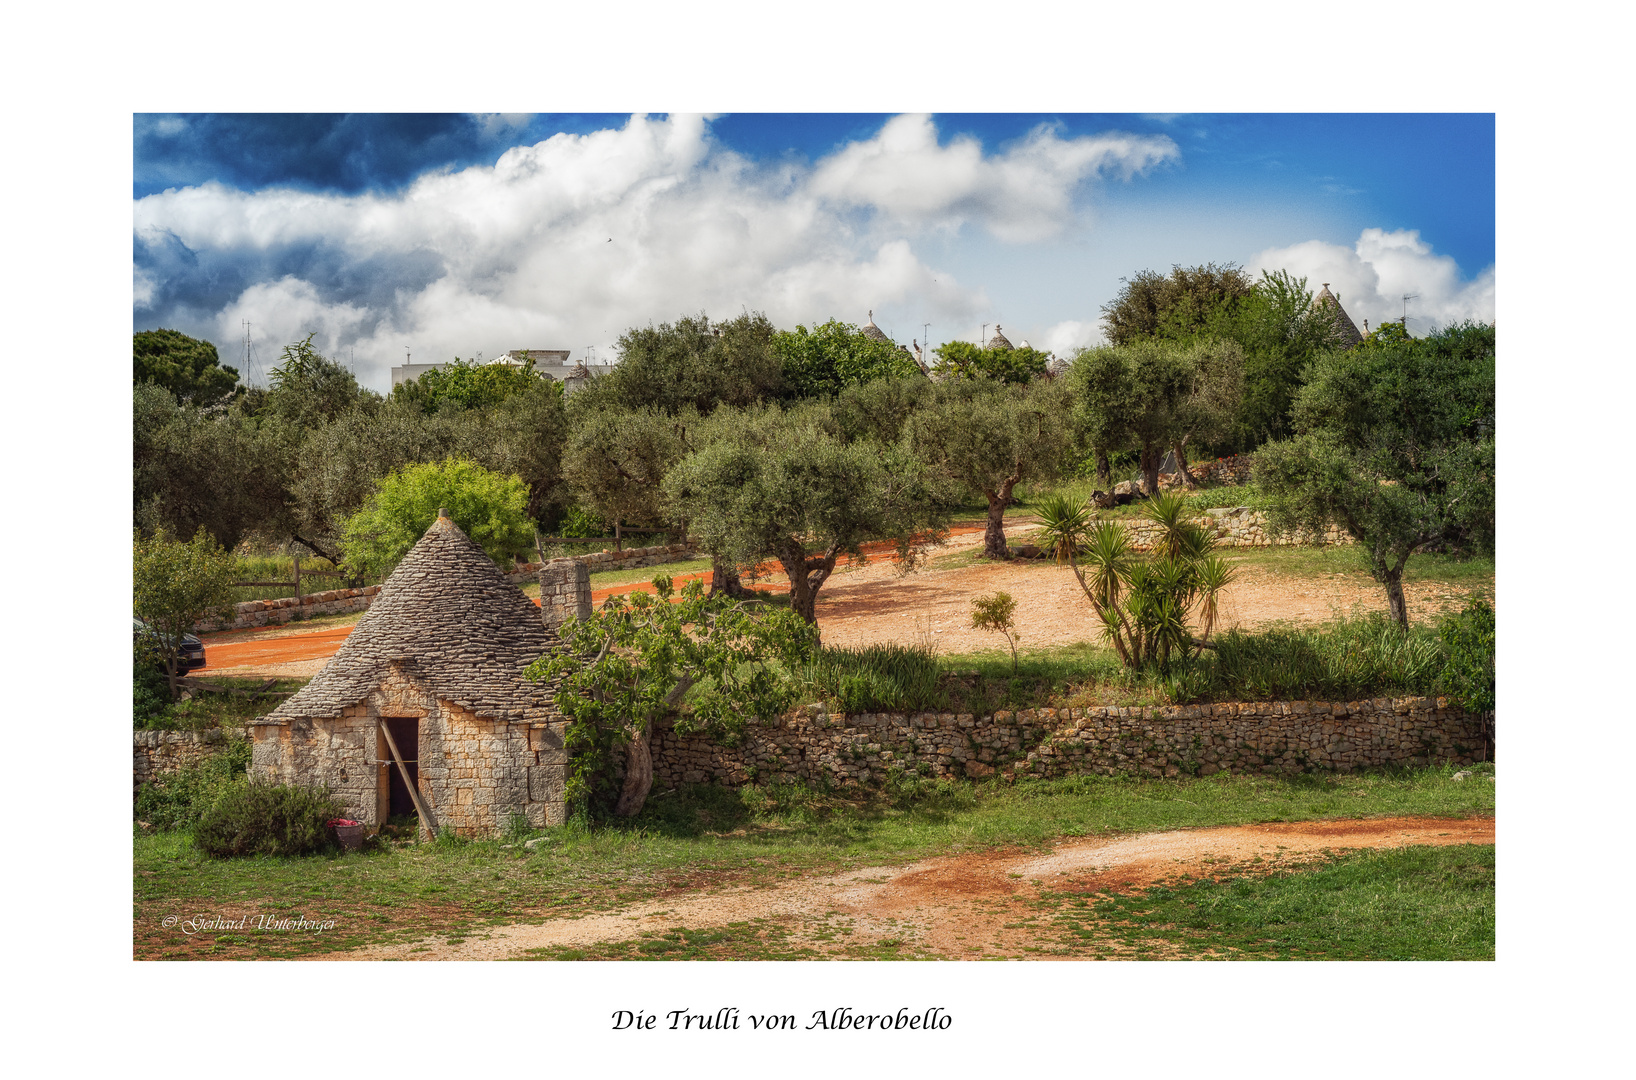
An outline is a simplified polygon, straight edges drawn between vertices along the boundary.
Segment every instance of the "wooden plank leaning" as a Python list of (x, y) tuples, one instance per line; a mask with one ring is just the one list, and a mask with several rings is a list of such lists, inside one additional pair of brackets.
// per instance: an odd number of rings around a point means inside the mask
[(388, 727), (385, 723), (379, 723), (378, 733), (384, 737), (393, 759), (397, 766), (413, 801), (422, 826), (434, 840), (439, 835), (435, 819), (423, 802), (417, 786), (408, 774), (407, 769)]

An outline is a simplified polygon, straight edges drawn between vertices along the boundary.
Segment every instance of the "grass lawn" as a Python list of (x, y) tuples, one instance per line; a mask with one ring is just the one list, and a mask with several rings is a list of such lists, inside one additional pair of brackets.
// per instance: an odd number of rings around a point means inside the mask
[[(142, 958), (272, 958), (319, 954), (367, 944), (445, 934), (456, 938), (488, 925), (584, 914), (649, 899), (667, 890), (775, 883), (785, 878), (968, 851), (1043, 847), (1059, 839), (1151, 830), (1329, 818), (1410, 815), (1469, 817), (1494, 813), (1492, 782), (1454, 782), (1446, 769), (1392, 774), (1280, 778), (1238, 776), (1166, 781), (1083, 777), (1007, 785), (923, 782), (865, 802), (794, 788), (697, 788), (657, 795), (635, 820), (589, 830), (571, 826), (543, 833), (547, 842), (528, 852), (521, 839), (417, 844), (386, 842), (359, 855), (215, 860), (194, 849), (190, 834), (135, 831), (133, 949)], [(650, 948), (689, 956), (720, 948), (771, 958), (781, 949), (799, 950), (774, 924), (747, 925), (718, 940), (654, 943)], [(169, 916), (251, 920), (261, 916), (335, 922), (331, 931), (259, 933), (249, 930), (202, 930), (191, 935), (163, 924)]]
[(1044, 955), (1155, 958), (1355, 960), (1493, 960), (1495, 948), (1495, 846), (1460, 845), (1444, 847), (1409, 847), (1332, 856), (1308, 866), (1270, 873), (1240, 866), (1229, 876), (1202, 881), (1182, 879), (1130, 894), (1045, 892), (1035, 904), (1043, 928), (1055, 943), (1040, 950)]

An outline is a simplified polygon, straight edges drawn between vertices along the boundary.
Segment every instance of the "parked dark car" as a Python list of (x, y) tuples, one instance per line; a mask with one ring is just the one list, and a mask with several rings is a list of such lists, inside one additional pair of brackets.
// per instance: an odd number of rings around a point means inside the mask
[[(183, 636), (177, 659), (177, 675), (182, 676), (189, 672), (206, 666), (205, 648), (201, 640), (189, 632)], [(164, 663), (160, 636), (156, 630), (141, 620), (133, 617), (133, 631), (135, 639), (139, 645), (146, 642), (145, 653), (163, 670)]]

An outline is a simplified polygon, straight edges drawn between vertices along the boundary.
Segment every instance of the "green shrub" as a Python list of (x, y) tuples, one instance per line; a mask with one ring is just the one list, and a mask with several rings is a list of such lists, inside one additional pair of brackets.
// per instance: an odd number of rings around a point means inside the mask
[(167, 678), (163, 670), (150, 663), (135, 662), (133, 668), (133, 722), (136, 729), (164, 726), (171, 714), (171, 704)]
[(327, 821), (342, 816), (342, 807), (324, 790), (253, 782), (229, 788), (205, 811), (194, 832), (195, 844), (209, 855), (220, 857), (251, 855), (291, 856), (309, 853), (334, 845)]
[(890, 644), (880, 644), (857, 649), (821, 647), (801, 673), (811, 693), (829, 701), (845, 713), (884, 711), (922, 710), (935, 708), (940, 700), (938, 663), (933, 651), (925, 647)]
[(176, 772), (163, 775), (142, 785), (135, 800), (135, 818), (163, 830), (191, 828), (227, 791), (247, 784), (247, 769), (251, 755), (251, 745), (243, 739), (231, 739), (223, 751)]
[(1439, 634), (1448, 659), (1436, 688), (1471, 713), (1491, 713), (1495, 711), (1495, 659), (1496, 623), (1494, 608), (1483, 599), (1470, 600), (1462, 612), (1444, 618), (1439, 627)]

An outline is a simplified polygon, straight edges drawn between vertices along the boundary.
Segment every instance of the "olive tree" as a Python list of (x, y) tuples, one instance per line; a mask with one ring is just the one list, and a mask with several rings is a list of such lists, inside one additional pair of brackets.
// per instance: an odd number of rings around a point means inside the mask
[(934, 396), (907, 420), (907, 437), (914, 453), (934, 477), (959, 486), (984, 498), (988, 506), (983, 554), (989, 559), (1009, 558), (1004, 529), (1004, 512), (1013, 502), (1016, 485), (1058, 475), (1073, 440), (1071, 400), (1067, 387), (1056, 381), (1039, 381), (1023, 387), (976, 380), (940, 383)]
[(1409, 627), (1402, 575), (1411, 553), (1432, 548), (1458, 555), (1492, 552), (1495, 535), (1495, 330), (1491, 325), (1465, 323), (1421, 339), (1389, 342), (1321, 355), (1293, 406), (1294, 438), (1268, 444), (1257, 453), (1255, 479), (1271, 499), (1269, 522), (1279, 531), (1306, 530), (1320, 536), (1327, 526), (1340, 526), (1361, 546), (1373, 575), (1386, 589), (1390, 615), (1405, 631)]
[(810, 405), (787, 411), (772, 407), (717, 413), (715, 438), (683, 459), (666, 477), (664, 489), (688, 520), (690, 531), (707, 551), (744, 566), (775, 558), (788, 575), (791, 608), (810, 624), (816, 624), (816, 597), (843, 554), (860, 554), (863, 542), (884, 539), (895, 540), (900, 558), (910, 563), (926, 542), (941, 533), (949, 508), (937, 497), (921, 463), (901, 444), (862, 438), (848, 442), (841, 437), (827, 406)]
[[(1137, 450), (1147, 493), (1156, 493), (1160, 466), (1166, 451), (1174, 449), (1181, 460), (1188, 441), (1201, 433), (1219, 431), (1230, 421), (1242, 390), (1243, 353), (1234, 343), (1211, 339), (1184, 346), (1161, 340), (1138, 340), (1131, 344), (1081, 350), (1070, 367), (1068, 382), (1089, 440), (1100, 452), (1128, 448)], [(1104, 469), (1106, 456), (1099, 458), (1099, 473)]]

